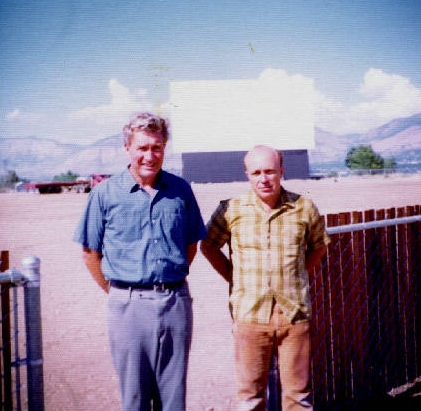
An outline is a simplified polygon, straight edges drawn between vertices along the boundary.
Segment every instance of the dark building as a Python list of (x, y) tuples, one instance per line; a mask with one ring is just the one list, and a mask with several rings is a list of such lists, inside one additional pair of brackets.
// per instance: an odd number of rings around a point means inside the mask
[[(219, 183), (226, 182), (243, 181), (247, 180), (244, 170), (243, 161), (246, 151), (235, 151), (231, 152), (220, 152), (182, 153), (182, 177), (189, 182), (202, 183)], [(284, 162), (285, 170), (284, 179), (306, 179), (310, 177), (309, 170), (308, 150), (282, 150), (284, 157)]]

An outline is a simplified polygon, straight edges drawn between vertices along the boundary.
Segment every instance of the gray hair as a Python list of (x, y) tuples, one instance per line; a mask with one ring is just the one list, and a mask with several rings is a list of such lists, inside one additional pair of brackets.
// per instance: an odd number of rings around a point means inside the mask
[(140, 112), (135, 115), (123, 128), (122, 133), (123, 131), (124, 144), (126, 145), (130, 144), (130, 140), (133, 134), (138, 131), (146, 131), (155, 134), (162, 134), (164, 141), (164, 145), (168, 142), (169, 134), (168, 125), (166, 120), (154, 114), (147, 112)]

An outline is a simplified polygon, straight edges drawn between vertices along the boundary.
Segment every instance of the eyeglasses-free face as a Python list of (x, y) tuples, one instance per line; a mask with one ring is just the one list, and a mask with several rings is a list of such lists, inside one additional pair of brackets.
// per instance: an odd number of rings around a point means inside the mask
[(156, 177), (162, 166), (164, 159), (165, 143), (163, 135), (159, 132), (152, 132), (142, 130), (138, 131), (134, 131), (130, 140), (129, 144), (125, 146), (130, 159), (130, 169), (132, 174), (139, 183), (143, 184), (152, 185)]

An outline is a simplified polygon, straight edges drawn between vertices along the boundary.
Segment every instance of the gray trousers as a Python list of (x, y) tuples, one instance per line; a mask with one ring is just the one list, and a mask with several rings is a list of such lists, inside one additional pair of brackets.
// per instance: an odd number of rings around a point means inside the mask
[(111, 287), (108, 302), (108, 320), (110, 347), (113, 361), (120, 383), (123, 411), (185, 411), (187, 365), (192, 335), (192, 302), (187, 283), (176, 290), (155, 291), (151, 290), (124, 290)]

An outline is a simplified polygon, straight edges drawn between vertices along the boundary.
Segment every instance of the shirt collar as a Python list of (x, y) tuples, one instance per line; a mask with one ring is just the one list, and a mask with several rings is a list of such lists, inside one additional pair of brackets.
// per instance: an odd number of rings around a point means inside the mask
[(299, 194), (291, 192), (286, 190), (282, 187), (281, 189), (281, 193), (280, 206), (286, 205), (286, 206), (294, 208), (296, 207), (296, 203), (300, 196)]
[[(121, 179), (121, 184), (127, 192), (134, 192), (140, 190), (140, 185), (135, 179), (131, 173), (128, 166), (120, 175)], [(167, 186), (168, 186), (168, 173), (161, 169), (158, 174), (157, 179), (156, 189), (158, 190)]]
[[(281, 188), (281, 193), (280, 198), (278, 201), (277, 207), (274, 209), (280, 209), (284, 206), (291, 208), (296, 208), (296, 202), (301, 195), (285, 190), (282, 186)], [(250, 205), (257, 206), (261, 207), (260, 201), (256, 194), (253, 190), (249, 190), (248, 194), (244, 197), (244, 205)]]

